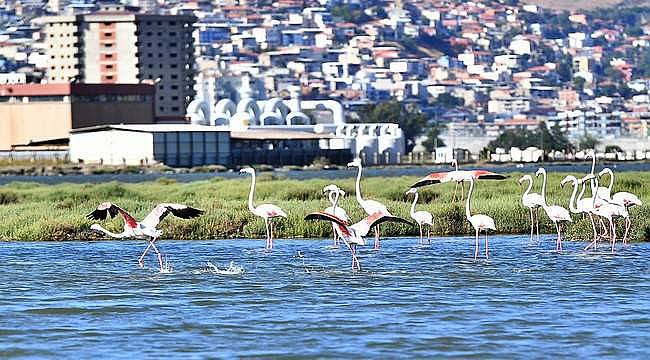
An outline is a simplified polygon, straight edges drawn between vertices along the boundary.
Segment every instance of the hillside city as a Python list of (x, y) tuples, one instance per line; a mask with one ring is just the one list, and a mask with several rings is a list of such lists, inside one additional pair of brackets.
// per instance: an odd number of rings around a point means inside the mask
[[(346, 128), (343, 124), (398, 124), (400, 128), (378, 125), (375, 163), (390, 148), (400, 157), (412, 152), (435, 152), (437, 148), (464, 149), (475, 156), (531, 146), (570, 154), (595, 147), (609, 151), (646, 152), (650, 111), (650, 7), (620, 7), (569, 12), (549, 9), (515, 0), (491, 1), (432, 0), (412, 1), (310, 0), (249, 1), (245, 0), (182, 1), (0, 0), (0, 101), (26, 103), (16, 96), (48, 98), (50, 94), (8, 86), (71, 84), (70, 94), (90, 98), (95, 90), (75, 90), (74, 84), (129, 84), (142, 87), (113, 91), (120, 96), (155, 96), (155, 109), (132, 124), (170, 124), (230, 125), (230, 147), (244, 149), (260, 139), (269, 150), (286, 147), (282, 133), (250, 135), (243, 130), (257, 121), (264, 126), (264, 112), (269, 108), (279, 116), (266, 117), (267, 124), (313, 126), (291, 135), (286, 140), (311, 140), (322, 145), (324, 130), (315, 125), (336, 123), (340, 128), (331, 128), (331, 137), (346, 133), (369, 131), (361, 126)], [(113, 56), (123, 59), (126, 51), (107, 29), (117, 29), (112, 22), (130, 21), (134, 24), (134, 65), (139, 70), (131, 75), (115, 69)], [(79, 32), (92, 30), (99, 23), (101, 47), (117, 47), (111, 54), (93, 49)], [(110, 123), (126, 131), (141, 131), (122, 119)], [(77, 126), (73, 118), (70, 133), (88, 133), (74, 128), (104, 124), (91, 122)], [(96, 61), (89, 59), (98, 51), (106, 62), (95, 72)], [(241, 106), (255, 113), (236, 123)], [(38, 141), (15, 141), (10, 146), (40, 145)], [(345, 141), (338, 148), (361, 148), (357, 137), (355, 146)], [(383, 136), (391, 136), (389, 145), (381, 146)], [(84, 55), (66, 50), (85, 47)], [(0, 133), (7, 128), (0, 114)], [(51, 144), (51, 139), (43, 138), (40, 144)], [(402, 136), (404, 145), (394, 145)], [(169, 34), (159, 31), (178, 28)], [(163, 25), (160, 19), (174, 19)], [(220, 124), (221, 113), (228, 117)], [(67, 34), (64, 26), (74, 26)], [(169, 63), (170, 70), (160, 70)]]

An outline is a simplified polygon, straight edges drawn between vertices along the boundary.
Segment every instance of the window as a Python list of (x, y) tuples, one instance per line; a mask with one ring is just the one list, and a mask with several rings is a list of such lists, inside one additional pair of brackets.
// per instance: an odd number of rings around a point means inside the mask
[(111, 37), (112, 35), (112, 33), (111, 32), (108, 32), (104, 33), (104, 36), (107, 37)]
[(176, 53), (170, 53), (170, 57), (173, 58), (175, 58), (179, 55)]
[(164, 45), (162, 43), (158, 43), (157, 45), (158, 47), (162, 47)]
[(178, 79), (178, 75), (176, 74), (172, 74), (171, 77), (171, 79)]
[(159, 100), (162, 101), (165, 99), (164, 96), (159, 96)]
[(176, 22), (174, 21), (170, 21), (169, 24), (171, 26), (175, 26), (176, 24)]
[(178, 65), (176, 64), (172, 64), (171, 63), (170, 68), (174, 69), (178, 67)]
[(177, 90), (178, 89), (178, 85), (171, 85), (171, 89), (173, 90)]
[(106, 59), (107, 57), (108, 59), (113, 58), (113, 54), (106, 54), (104, 55)]
[(153, 54), (152, 53), (148, 53), (147, 56), (148, 58), (152, 58), (153, 56)]
[(171, 100), (175, 101), (179, 99), (179, 97), (177, 96), (173, 96), (172, 95)]
[(162, 36), (162, 32), (157, 32), (157, 36), (160, 36), (158, 37)]
[(175, 112), (178, 112), (179, 111), (179, 107), (172, 107), (171, 110)]
[(147, 43), (147, 47), (152, 47), (152, 43)]
[(113, 69), (114, 66), (112, 65), (106, 65), (106, 69)]
[(107, 76), (106, 77), (107, 80), (112, 80), (113, 78), (113, 76), (111, 75), (109, 75)]
[(176, 32), (170, 32), (169, 35), (173, 37), (174, 36), (176, 36)]
[(159, 109), (160, 111), (164, 111), (166, 109), (164, 107), (160, 106)]
[[(153, 67), (153, 64), (149, 64), (146, 66), (150, 69), (154, 68)], [(151, 76), (150, 77), (151, 79)]]
[(113, 24), (110, 22), (104, 22), (103, 24), (106, 26), (110, 26)]
[(177, 43), (173, 42), (175, 43), (170, 43), (169, 46), (172, 47), (176, 47), (177, 45)]
[(148, 36), (152, 36), (152, 32), (147, 32), (146, 35)]

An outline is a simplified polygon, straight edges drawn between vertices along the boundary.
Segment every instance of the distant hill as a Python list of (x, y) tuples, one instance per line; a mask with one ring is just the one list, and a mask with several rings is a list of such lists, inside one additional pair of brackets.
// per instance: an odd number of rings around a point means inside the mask
[(566, 0), (523, 0), (523, 3), (540, 5), (545, 8), (561, 10), (592, 9), (600, 7), (625, 6), (650, 6), (650, 0), (572, 0), (570, 1)]

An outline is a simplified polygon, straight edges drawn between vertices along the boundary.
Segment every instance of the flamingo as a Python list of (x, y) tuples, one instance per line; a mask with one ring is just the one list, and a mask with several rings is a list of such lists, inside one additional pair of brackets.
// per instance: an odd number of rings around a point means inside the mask
[[(362, 167), (361, 160), (358, 158), (347, 164), (348, 167), (357, 167), (358, 170), (355, 187), (355, 196), (357, 201), (366, 213), (367, 215), (371, 215), (379, 212), (388, 216), (392, 216), (392, 215), (384, 204), (374, 200), (363, 199), (361, 192), (360, 183), (361, 178), (362, 174)], [(379, 225), (378, 223), (374, 230), (375, 234), (375, 238), (374, 249), (379, 250), (381, 246), (380, 239), (380, 232)]]
[(266, 231), (266, 250), (273, 250), (273, 229), (272, 222), (274, 218), (280, 217), (287, 218), (287, 214), (282, 209), (275, 205), (271, 204), (262, 204), (255, 207), (253, 205), (253, 199), (255, 191), (256, 179), (255, 170), (250, 167), (240, 169), (240, 173), (246, 173), (250, 174), (252, 178), (248, 201), (248, 208), (253, 214), (264, 219)]
[(572, 222), (572, 220), (569, 211), (562, 207), (557, 205), (549, 206), (546, 200), (546, 192), (547, 174), (545, 169), (540, 167), (536, 173), (536, 177), (539, 177), (539, 175), (543, 175), (542, 193), (543, 209), (549, 218), (555, 225), (557, 232), (558, 236), (556, 242), (556, 250), (562, 251), (561, 224), (561, 222), (567, 221), (568, 222)]
[(400, 222), (407, 224), (412, 225), (409, 221), (389, 214), (378, 211), (370, 215), (358, 222), (352, 225), (348, 225), (348, 223), (335, 215), (324, 212), (316, 212), (310, 213), (305, 216), (305, 220), (314, 220), (329, 221), (335, 223), (342, 235), (341, 239), (351, 251), (352, 261), (352, 270), (361, 270), (360, 264), (356, 252), (356, 245), (366, 245), (366, 241), (363, 237), (367, 235), (371, 228), (375, 228), (380, 224), (387, 221)]
[(598, 192), (600, 188), (598, 178), (592, 174), (588, 174), (589, 178), (593, 177), (594, 182), (592, 186), (593, 195), (592, 206), (592, 210), (594, 214), (608, 220), (611, 233), (612, 248), (611, 249), (612, 253), (615, 252), (616, 235), (614, 223), (614, 216), (625, 216), (626, 210), (624, 206), (610, 203), (599, 198)]
[(539, 230), (538, 209), (543, 206), (543, 200), (541, 196), (537, 193), (530, 193), (533, 185), (533, 178), (529, 175), (523, 175), (519, 180), (520, 185), (525, 181), (529, 181), (529, 184), (526, 190), (522, 196), (522, 203), (525, 207), (529, 208), (531, 221), (530, 239), (532, 242), (534, 230), (534, 224), (536, 227), (537, 238), (539, 239)]
[[(345, 196), (345, 192), (337, 186), (333, 184), (329, 184), (323, 188), (323, 193), (327, 193), (330, 201), (332, 205), (323, 211), (336, 216), (347, 223), (350, 219), (346, 211), (342, 208), (338, 206), (337, 207), (340, 196)], [(342, 236), (336, 223), (332, 222), (333, 233), (334, 241), (334, 247), (339, 247), (339, 240)]]
[(489, 255), (488, 248), (488, 230), (497, 230), (493, 219), (486, 215), (481, 214), (471, 215), (470, 207), (471, 197), (473, 192), (474, 186), (474, 177), (469, 178), (470, 183), (470, 187), (466, 201), (465, 207), (467, 219), (475, 230), (475, 255), (474, 259), (477, 260), (478, 256), (479, 244), (479, 231), (485, 231), (485, 255), (487, 259)]
[[(606, 200), (610, 198), (611, 189), (611, 185), (613, 182), (613, 178), (610, 179), (610, 187), (599, 187), (597, 190), (598, 195), (599, 193), (599, 198), (602, 199)], [(594, 174), (594, 178), (596, 176), (595, 171), (596, 159), (595, 150), (593, 150), (586, 156), (590, 156), (592, 158), (592, 162), (590, 174)], [(595, 183), (595, 182), (592, 177), (592, 179), (590, 182), (593, 191)], [(592, 198), (593, 196), (593, 192), (592, 193)], [(597, 201), (600, 199), (596, 199)]]
[[(613, 186), (614, 180), (614, 175), (613, 171), (609, 168), (605, 168), (598, 174), (600, 178), (605, 174), (610, 174), (610, 181), (609, 186), (605, 189), (608, 189), (606, 194), (610, 203), (625, 207), (628, 212), (630, 207), (643, 205), (641, 201), (636, 195), (629, 192), (618, 192), (611, 195), (611, 191)], [(626, 245), (627, 243), (627, 238), (631, 224), (631, 220), (628, 213), (628, 216), (625, 216), (625, 231), (623, 239), (623, 244)], [(599, 191), (604, 188), (600, 187)]]
[(423, 225), (428, 225), (427, 232), (427, 238), (430, 243), (430, 232), (433, 225), (433, 217), (431, 213), (426, 211), (415, 211), (416, 204), (418, 200), (419, 196), (418, 192), (416, 188), (412, 188), (406, 192), (406, 195), (414, 194), (414, 199), (410, 209), (410, 217), (417, 223), (419, 227), (420, 239), (420, 243), (423, 243)]
[[(572, 182), (573, 190), (569, 203), (569, 209), (572, 213), (577, 214), (583, 213), (588, 215), (592, 224), (593, 236), (593, 241), (584, 249), (586, 250), (593, 244), (595, 249), (596, 247), (598, 235), (593, 216), (593, 198), (583, 198), (585, 191), (586, 185), (585, 181), (589, 180), (593, 175), (590, 174), (579, 180), (574, 175), (569, 175), (564, 178), (561, 183), (561, 187), (570, 182)], [(579, 185), (582, 185), (581, 193), (576, 197)]]
[(144, 267), (143, 260), (150, 247), (157, 253), (161, 272), (164, 270), (162, 256), (154, 243), (163, 233), (161, 230), (157, 229), (158, 224), (170, 213), (175, 216), (184, 219), (196, 218), (205, 212), (195, 208), (180, 204), (168, 203), (162, 203), (157, 205), (141, 222), (137, 222), (131, 215), (115, 204), (108, 202), (103, 202), (94, 211), (87, 215), (87, 218), (93, 220), (104, 220), (109, 216), (112, 218), (119, 214), (122, 218), (124, 222), (124, 231), (121, 233), (114, 233), (104, 228), (99, 224), (92, 224), (90, 229), (101, 232), (113, 238), (149, 238), (149, 244), (138, 260), (140, 267)]
[(412, 185), (411, 188), (416, 188), (434, 184), (451, 182), (462, 183), (471, 179), (476, 180), (482, 179), (501, 180), (505, 179), (507, 176), (485, 170), (476, 169), (478, 170), (456, 170), (448, 172), (434, 172), (424, 177)]

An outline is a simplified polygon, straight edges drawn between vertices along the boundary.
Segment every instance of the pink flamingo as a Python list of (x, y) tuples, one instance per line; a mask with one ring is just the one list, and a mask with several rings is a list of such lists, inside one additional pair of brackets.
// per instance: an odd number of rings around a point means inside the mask
[(572, 222), (572, 220), (569, 211), (564, 208), (560, 206), (555, 205), (551, 206), (548, 205), (546, 199), (546, 189), (547, 177), (546, 170), (540, 167), (536, 173), (536, 177), (543, 175), (542, 195), (543, 203), (543, 209), (551, 221), (555, 224), (558, 236), (556, 242), (556, 250), (562, 251), (561, 222)]
[(470, 187), (466, 201), (465, 207), (467, 219), (475, 230), (475, 261), (478, 257), (479, 245), (479, 231), (485, 231), (485, 256), (487, 259), (489, 255), (488, 244), (488, 230), (496, 230), (496, 227), (494, 221), (491, 217), (481, 214), (471, 215), (470, 207), (471, 197), (473, 192), (474, 186), (474, 177), (469, 177)]
[(329, 221), (337, 224), (340, 234), (342, 234), (341, 238), (351, 252), (352, 260), (352, 270), (361, 270), (360, 264), (356, 252), (356, 245), (366, 245), (366, 241), (363, 237), (367, 235), (371, 228), (374, 228), (380, 224), (388, 221), (405, 223), (411, 225), (407, 220), (384, 213), (378, 211), (368, 216), (362, 220), (352, 225), (348, 225), (348, 223), (335, 215), (324, 212), (316, 212), (310, 213), (305, 216), (305, 220), (312, 220)]
[[(387, 216), (392, 216), (392, 215), (384, 204), (374, 200), (363, 199), (361, 193), (360, 182), (362, 174), (362, 167), (361, 160), (358, 158), (347, 164), (348, 167), (357, 167), (358, 170), (355, 187), (355, 196), (357, 201), (366, 213), (368, 215), (372, 215), (378, 212), (386, 215)], [(379, 224), (374, 227), (375, 237), (374, 249), (379, 250), (381, 246), (380, 239), (380, 233)]]
[(419, 196), (418, 192), (416, 188), (412, 188), (406, 192), (406, 195), (414, 194), (414, 199), (410, 209), (410, 217), (418, 224), (419, 228), (420, 238), (419, 242), (423, 244), (423, 226), (427, 224), (427, 239), (430, 243), (430, 233), (433, 226), (433, 217), (431, 213), (426, 211), (415, 211), (416, 204), (418, 200)]
[(531, 221), (530, 239), (532, 242), (534, 231), (534, 224), (536, 227), (537, 238), (539, 239), (539, 228), (538, 209), (543, 206), (543, 200), (541, 196), (537, 193), (530, 193), (533, 185), (533, 178), (529, 175), (523, 175), (519, 180), (520, 185), (525, 181), (529, 181), (529, 185), (522, 196), (522, 203), (525, 207), (529, 208)]
[[(590, 174), (579, 180), (574, 175), (569, 175), (564, 178), (561, 183), (561, 187), (570, 182), (573, 184), (573, 191), (569, 203), (569, 210), (575, 214), (587, 214), (589, 217), (592, 225), (593, 239), (591, 243), (584, 249), (586, 250), (593, 245), (596, 246), (597, 240), (599, 236), (598, 234), (593, 216), (593, 198), (583, 198), (586, 186), (586, 181), (591, 179), (594, 176)], [(582, 186), (581, 192), (578, 196), (577, 191), (581, 184)]]
[(163, 271), (163, 264), (162, 255), (159, 251), (154, 243), (163, 233), (161, 230), (157, 229), (158, 224), (170, 213), (175, 216), (184, 219), (190, 219), (202, 215), (205, 211), (184, 205), (169, 203), (162, 203), (156, 206), (141, 222), (137, 222), (131, 215), (116, 205), (109, 202), (104, 202), (97, 207), (94, 211), (87, 215), (87, 219), (98, 220), (104, 220), (109, 216), (112, 218), (119, 214), (122, 218), (124, 222), (124, 231), (121, 233), (114, 233), (107, 230), (99, 224), (92, 224), (90, 229), (101, 232), (113, 238), (149, 238), (149, 244), (141, 256), (138, 261), (140, 267), (144, 267), (143, 260), (150, 247), (157, 253), (161, 271)]
[(266, 250), (273, 250), (273, 227), (272, 222), (274, 218), (280, 217), (287, 218), (287, 214), (282, 209), (275, 205), (271, 204), (262, 204), (255, 207), (253, 205), (253, 200), (256, 183), (256, 179), (255, 170), (250, 167), (240, 169), (240, 173), (246, 173), (250, 174), (252, 178), (248, 201), (248, 208), (253, 214), (264, 219), (266, 231)]
[[(347, 223), (350, 219), (346, 211), (338, 205), (339, 199), (340, 197), (345, 196), (345, 192), (337, 186), (333, 184), (329, 184), (323, 188), (323, 192), (328, 194), (329, 201), (333, 206), (328, 207), (323, 211), (336, 216)], [(338, 225), (332, 221), (333, 234), (334, 240), (334, 247), (338, 248), (339, 244), (339, 239), (343, 237), (340, 233)]]
[[(447, 172), (434, 172), (424, 177), (412, 185), (411, 188), (416, 188), (435, 184), (451, 182), (456, 182), (456, 189), (458, 184), (462, 184), (466, 181), (483, 179), (502, 180), (506, 178), (506, 176), (485, 170), (457, 170)], [(455, 192), (454, 194), (454, 201), (455, 199)]]
[[(598, 176), (601, 177), (605, 174), (610, 174), (610, 179), (609, 186), (605, 189), (607, 189), (606, 195), (602, 197), (609, 202), (621, 206), (623, 206), (628, 213), (626, 217), (622, 215), (625, 219), (625, 231), (623, 239), (623, 244), (626, 245), (627, 243), (627, 238), (631, 224), (631, 220), (629, 214), (629, 209), (634, 206), (638, 206), (642, 205), (641, 200), (635, 195), (629, 192), (618, 192), (612, 195), (611, 194), (612, 189), (614, 181), (614, 174), (612, 170), (608, 168), (605, 168), (599, 172)], [(599, 193), (602, 188), (602, 187), (598, 189)]]

